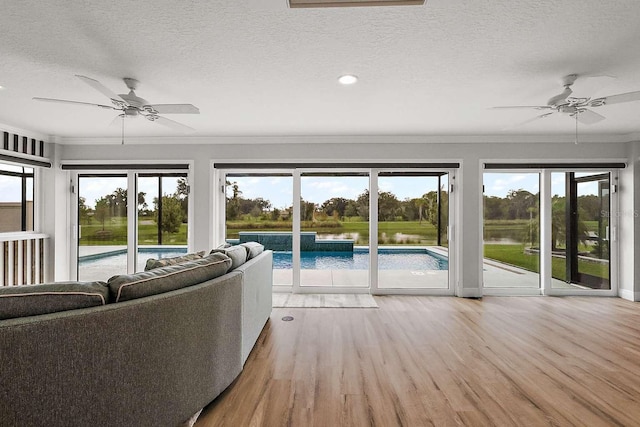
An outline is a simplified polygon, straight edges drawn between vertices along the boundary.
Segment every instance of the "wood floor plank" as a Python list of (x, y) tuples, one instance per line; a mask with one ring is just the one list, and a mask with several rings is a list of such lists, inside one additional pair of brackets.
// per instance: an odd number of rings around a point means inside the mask
[[(456, 426), (462, 425), (535, 426), (625, 426), (640, 425), (640, 305), (617, 298), (570, 297), (485, 297), (480, 300), (445, 297), (385, 296), (376, 298), (379, 309), (276, 308), (238, 379), (200, 415), (195, 427), (232, 426)], [(285, 322), (280, 319), (287, 314), (293, 316), (295, 321)]]

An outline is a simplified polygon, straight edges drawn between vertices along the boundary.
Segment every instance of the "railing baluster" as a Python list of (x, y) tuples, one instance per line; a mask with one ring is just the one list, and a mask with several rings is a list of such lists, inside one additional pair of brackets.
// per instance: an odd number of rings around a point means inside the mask
[(31, 233), (26, 235), (17, 234), (0, 236), (0, 286), (7, 286), (43, 283), (46, 271), (48, 252), (45, 242), (48, 237), (42, 234)]
[(8, 248), (8, 263), (7, 267), (8, 275), (8, 284), (11, 285), (15, 285), (14, 266), (14, 241), (9, 241), (7, 242)]
[(25, 240), (26, 254), (25, 271), (26, 269), (25, 280), (26, 284), (33, 284), (32, 268), (33, 266), (32, 252), (33, 244), (35, 240), (31, 239), (26, 241)]
[(0, 276), (0, 286), (6, 286), (5, 275), (6, 270), (5, 269), (6, 246), (5, 242), (0, 242), (0, 271), (1, 269), (2, 273)]

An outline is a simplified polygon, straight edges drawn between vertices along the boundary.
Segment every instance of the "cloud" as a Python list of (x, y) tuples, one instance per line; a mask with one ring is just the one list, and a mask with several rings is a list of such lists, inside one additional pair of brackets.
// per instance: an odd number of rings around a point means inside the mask
[(483, 178), (485, 187), (485, 195), (504, 197), (511, 190), (523, 189), (536, 194), (539, 190), (539, 177), (538, 173), (486, 173)]

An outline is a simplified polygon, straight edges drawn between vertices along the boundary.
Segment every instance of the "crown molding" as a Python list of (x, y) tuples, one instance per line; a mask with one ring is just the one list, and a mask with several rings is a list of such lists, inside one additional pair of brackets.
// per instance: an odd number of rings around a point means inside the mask
[[(278, 144), (371, 143), (435, 144), (498, 143), (520, 144), (543, 143), (566, 143), (575, 144), (575, 136), (566, 134), (558, 135), (503, 135), (317, 135), (247, 136), (214, 136), (128, 137), (125, 141), (125, 145), (175, 145), (258, 144)], [(623, 143), (640, 141), (640, 133), (618, 134), (587, 134), (579, 136), (578, 144), (605, 143)], [(122, 145), (122, 137), (56, 137), (54, 142), (64, 145)]]

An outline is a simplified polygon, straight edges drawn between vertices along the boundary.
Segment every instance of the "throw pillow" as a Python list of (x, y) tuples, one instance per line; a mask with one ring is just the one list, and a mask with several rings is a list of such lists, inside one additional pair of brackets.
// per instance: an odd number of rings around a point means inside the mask
[(230, 270), (234, 269), (245, 263), (247, 259), (247, 251), (245, 247), (237, 245), (238, 246), (232, 246), (228, 248), (220, 249), (213, 249), (210, 253), (222, 253), (228, 256), (232, 260), (232, 264)]
[(37, 315), (57, 312), (80, 308), (104, 305), (108, 302), (109, 290), (105, 282), (63, 282), (44, 284), (0, 287), (0, 320), (5, 319)]
[(247, 252), (247, 261), (255, 257), (264, 251), (264, 247), (262, 244), (255, 242), (244, 242), (246, 243), (241, 243), (240, 246), (244, 246), (246, 248)]
[(215, 253), (196, 260), (154, 269), (129, 275), (119, 275), (111, 277), (108, 282), (112, 302), (119, 302), (162, 293), (201, 283), (225, 274), (229, 269), (232, 263), (231, 259), (223, 254)]
[(201, 251), (196, 253), (192, 253), (176, 257), (155, 259), (151, 258), (147, 260), (145, 267), (145, 271), (151, 270), (155, 268), (163, 267), (180, 263), (186, 261), (190, 261), (200, 259), (205, 255), (205, 251)]

